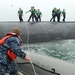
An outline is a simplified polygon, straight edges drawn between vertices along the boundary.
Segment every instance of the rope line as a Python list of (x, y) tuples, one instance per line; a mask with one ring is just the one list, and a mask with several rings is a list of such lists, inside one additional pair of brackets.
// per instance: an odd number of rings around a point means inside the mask
[[(30, 56), (28, 50), (29, 52), (29, 29), (26, 23), (27, 32), (28, 30), (27, 42), (27, 53), (30, 58)], [(33, 64), (32, 59), (30, 62), (33, 69), (35, 75), (37, 75), (36, 71)]]

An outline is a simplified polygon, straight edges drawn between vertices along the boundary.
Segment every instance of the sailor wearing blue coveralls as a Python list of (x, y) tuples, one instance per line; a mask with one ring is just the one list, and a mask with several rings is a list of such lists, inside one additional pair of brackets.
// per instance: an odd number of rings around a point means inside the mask
[[(23, 52), (20, 46), (20, 39), (18, 37), (14, 36), (11, 37), (7, 39), (6, 40), (4, 44), (2, 45), (0, 45), (0, 75), (5, 75), (6, 71), (7, 73), (8, 71), (9, 75), (18, 75), (18, 66), (16, 62), (12, 61), (11, 60), (8, 56), (7, 54), (7, 50), (10, 48), (12, 48), (12, 51), (18, 56), (25, 60), (29, 61), (30, 63), (30, 58)], [(12, 33), (17, 34), (15, 35), (20, 36), (20, 29), (18, 28), (13, 28)]]

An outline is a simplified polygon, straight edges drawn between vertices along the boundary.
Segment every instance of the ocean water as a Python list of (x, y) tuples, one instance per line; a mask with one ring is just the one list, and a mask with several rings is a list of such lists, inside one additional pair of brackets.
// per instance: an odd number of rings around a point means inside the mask
[(72, 62), (75, 63), (75, 40), (59, 40), (55, 41), (47, 42), (41, 43), (37, 43), (33, 44), (35, 43), (31, 44), (26, 45), (28, 44), (24, 44), (24, 50), (28, 50), (32, 52), (40, 54), (46, 56), (48, 56), (60, 59), (66, 61)]

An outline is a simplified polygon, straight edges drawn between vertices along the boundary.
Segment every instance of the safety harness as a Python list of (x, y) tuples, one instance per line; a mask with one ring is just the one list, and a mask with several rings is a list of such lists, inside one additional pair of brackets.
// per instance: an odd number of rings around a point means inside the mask
[[(20, 39), (20, 43), (22, 46), (22, 39), (21, 41), (20, 37), (18, 37), (15, 33), (9, 32), (0, 40), (0, 44), (1, 46), (5, 43), (6, 39), (11, 38), (13, 36), (15, 36), (19, 38)], [(7, 53), (8, 57), (12, 60), (10, 61), (14, 61), (15, 60), (17, 56), (12, 50), (12, 48), (10, 48), (11, 49), (8, 49)]]

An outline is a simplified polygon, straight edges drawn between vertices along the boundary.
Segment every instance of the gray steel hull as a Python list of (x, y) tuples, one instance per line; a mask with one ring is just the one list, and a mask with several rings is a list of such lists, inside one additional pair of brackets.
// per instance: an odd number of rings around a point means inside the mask
[(21, 37), (24, 43), (27, 43), (27, 39), (29, 34), (29, 41), (30, 43), (39, 42), (47, 42), (53, 40), (68, 39), (75, 39), (75, 22), (64, 22), (66, 23), (62, 22), (58, 23), (59, 22), (47, 22), (43, 21), (45, 22), (29, 22), (31, 23), (27, 22), (0, 22), (0, 40), (6, 33), (7, 32), (12, 31), (10, 30), (14, 27), (19, 27), (21, 30)]

